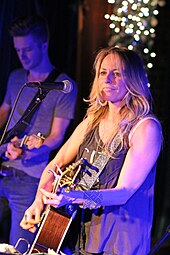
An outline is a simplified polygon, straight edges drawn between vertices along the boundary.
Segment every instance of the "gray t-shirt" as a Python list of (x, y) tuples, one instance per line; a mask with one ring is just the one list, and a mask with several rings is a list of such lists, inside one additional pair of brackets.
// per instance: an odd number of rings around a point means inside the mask
[[(72, 92), (68, 93), (64, 93), (58, 90), (51, 90), (47, 95), (34, 115), (28, 128), (23, 132), (28, 135), (35, 134), (41, 132), (46, 138), (49, 134), (51, 129), (52, 123), (54, 117), (59, 117), (67, 119), (73, 119), (76, 101), (77, 93), (77, 88), (75, 82), (68, 77), (65, 73), (61, 73), (56, 79), (56, 81), (70, 80), (73, 86)], [(13, 107), (18, 93), (24, 84), (29, 81), (27, 79), (27, 72), (23, 69), (17, 69), (11, 73), (8, 81), (7, 92), (4, 101), (12, 107)], [(3, 165), (7, 165), (23, 171), (31, 176), (35, 177), (40, 178), (41, 174), (47, 163), (49, 158), (49, 154), (45, 154), (44, 157), (38, 160), (30, 160), (30, 164), (25, 165), (22, 159), (12, 160), (6, 161), (8, 162), (3, 162)], [(36, 93), (39, 89), (35, 88), (24, 87), (21, 93), (18, 101), (12, 118), (9, 127), (9, 129), (13, 127), (19, 119), (23, 116), (24, 112), (27, 108)]]

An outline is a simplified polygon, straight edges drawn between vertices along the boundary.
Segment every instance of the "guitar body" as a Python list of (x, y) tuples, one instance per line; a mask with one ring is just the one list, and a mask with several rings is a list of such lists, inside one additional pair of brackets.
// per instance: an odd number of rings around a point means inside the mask
[(57, 208), (57, 209), (51, 206), (47, 206), (47, 207), (40, 225), (39, 228), (38, 232), (30, 250), (29, 253), (33, 253), (37, 252), (44, 253), (48, 253), (48, 248), (52, 249), (57, 253), (59, 252), (62, 244), (64, 240), (69, 228), (72, 221), (76, 215), (77, 210), (72, 206), (74, 205), (69, 205), (66, 209), (66, 207)]

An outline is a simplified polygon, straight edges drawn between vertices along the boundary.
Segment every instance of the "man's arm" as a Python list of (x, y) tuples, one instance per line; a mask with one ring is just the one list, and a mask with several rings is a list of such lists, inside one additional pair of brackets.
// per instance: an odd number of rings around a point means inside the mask
[[(57, 117), (54, 117), (50, 134), (49, 135), (45, 140), (43, 144), (40, 148), (31, 150), (26, 150), (24, 154), (23, 153), (24, 160), (31, 160), (32, 158), (39, 157), (45, 153), (57, 148), (61, 145), (64, 139), (65, 134), (68, 127), (70, 123), (70, 119), (66, 119)], [(20, 156), (21, 154), (21, 150), (15, 147), (16, 146), (12, 143), (9, 143), (8, 147), (7, 148), (6, 157), (13, 160)]]
[(3, 128), (3, 127), (6, 122), (11, 108), (9, 107), (11, 106), (6, 103), (4, 101), (3, 103), (0, 107), (0, 129)]
[(48, 146), (51, 149), (55, 149), (59, 147), (62, 143), (63, 142), (66, 131), (69, 125), (71, 120), (70, 119), (66, 119), (57, 117), (54, 117), (50, 134), (45, 140), (44, 145)]

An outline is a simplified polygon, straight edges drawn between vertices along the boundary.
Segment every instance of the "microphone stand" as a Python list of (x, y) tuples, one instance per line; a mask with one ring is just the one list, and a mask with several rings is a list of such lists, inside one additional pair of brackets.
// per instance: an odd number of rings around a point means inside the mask
[(28, 125), (27, 121), (26, 123), (26, 118), (28, 118), (32, 112), (33, 110), (34, 112), (37, 107), (44, 99), (48, 93), (50, 91), (46, 90), (42, 90), (41, 88), (38, 88), (38, 92), (31, 102), (30, 104), (19, 121), (15, 124), (13, 128), (7, 133), (7, 130), (8, 128), (13, 115), (17, 104), (21, 94), (23, 90), (27, 85), (26, 82), (21, 88), (18, 93), (13, 106), (7, 122), (0, 140), (0, 146), (4, 143), (10, 138), (12, 134), (14, 134), (17, 129), (21, 124)]
[(165, 233), (161, 239), (157, 242), (148, 255), (155, 255), (155, 253), (159, 250), (161, 246), (166, 240), (169, 236), (170, 234), (170, 224), (167, 228), (166, 232)]

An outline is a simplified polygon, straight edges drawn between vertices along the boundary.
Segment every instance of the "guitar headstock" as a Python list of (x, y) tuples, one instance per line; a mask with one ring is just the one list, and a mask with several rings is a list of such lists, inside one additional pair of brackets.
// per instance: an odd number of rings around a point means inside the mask
[(38, 135), (33, 134), (29, 136), (25, 135), (21, 142), (20, 147), (26, 146), (26, 148), (30, 150), (34, 148), (38, 148), (36, 149), (40, 148), (43, 143), (45, 139), (41, 133), (36, 134)]
[(86, 158), (82, 158), (80, 159), (74, 163), (71, 164), (63, 171), (59, 168), (57, 164), (56, 165), (58, 173), (53, 170), (49, 169), (48, 171), (53, 173), (54, 177), (53, 188), (53, 193), (60, 193), (63, 188), (65, 192), (68, 192), (72, 190), (78, 190), (87, 189), (87, 187), (83, 184), (82, 186), (81, 181), (81, 180), (85, 173), (86, 174), (93, 178), (90, 169), (95, 172), (98, 172), (99, 170), (97, 167), (89, 163), (87, 159)]

